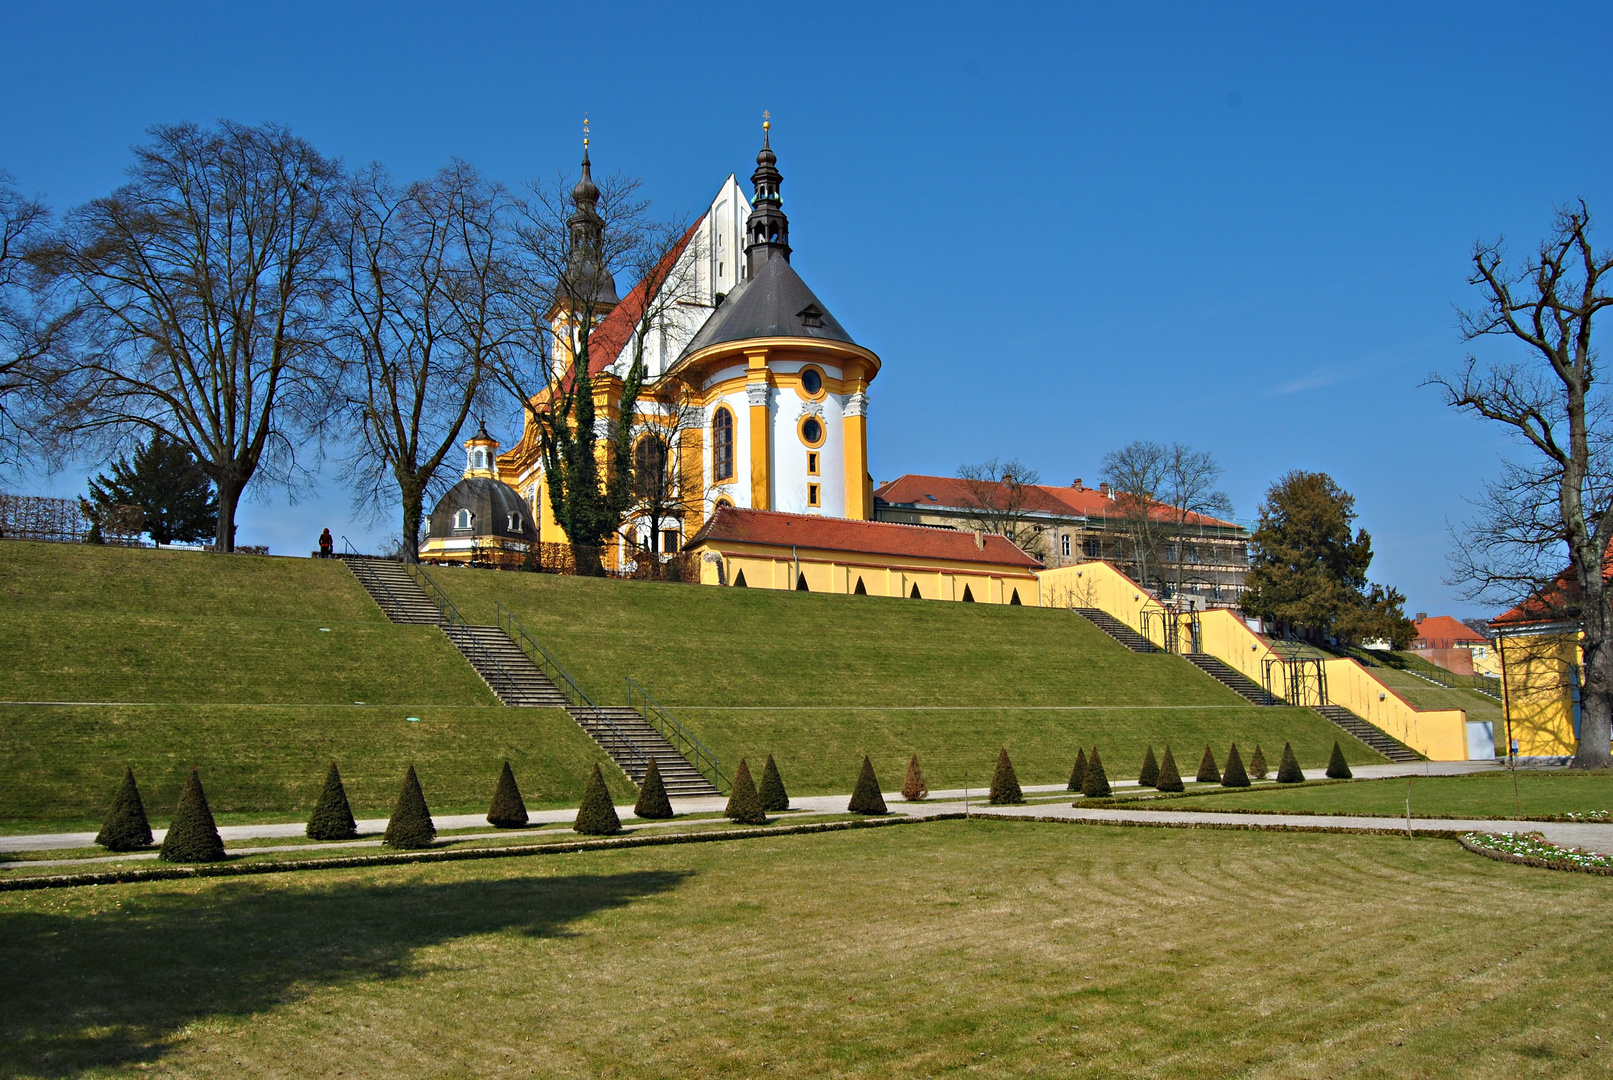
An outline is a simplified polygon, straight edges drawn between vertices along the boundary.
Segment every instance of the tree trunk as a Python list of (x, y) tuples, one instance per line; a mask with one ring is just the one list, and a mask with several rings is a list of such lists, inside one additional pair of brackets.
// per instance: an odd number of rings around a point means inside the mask
[(218, 498), (218, 516), (215, 540), (215, 550), (221, 552), (234, 552), (235, 518), (240, 496), (245, 485), (231, 477), (221, 477), (216, 483)]
[(423, 485), (415, 478), (398, 475), (401, 495), (402, 519), (402, 547), (404, 563), (418, 562), (419, 532), (423, 514)]
[(1582, 645), (1584, 652), (1584, 666), (1581, 681), (1581, 720), (1579, 737), (1571, 767), (1582, 769), (1613, 767), (1613, 755), (1610, 751), (1610, 736), (1613, 732), (1613, 641), (1609, 640), (1605, 592), (1600, 589), (1587, 605)]

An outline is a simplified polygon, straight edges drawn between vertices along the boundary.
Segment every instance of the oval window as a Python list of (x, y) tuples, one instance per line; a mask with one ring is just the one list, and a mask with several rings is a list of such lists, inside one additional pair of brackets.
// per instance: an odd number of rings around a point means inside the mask
[(822, 375), (816, 369), (807, 368), (802, 373), (802, 386), (808, 395), (817, 395), (823, 387)]
[(821, 441), (823, 432), (822, 425), (816, 418), (808, 418), (802, 426), (802, 436), (807, 443), (815, 445)]

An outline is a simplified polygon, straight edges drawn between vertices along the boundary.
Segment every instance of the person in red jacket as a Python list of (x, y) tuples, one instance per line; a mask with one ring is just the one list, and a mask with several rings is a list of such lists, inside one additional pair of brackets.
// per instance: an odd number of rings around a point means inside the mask
[(332, 557), (333, 547), (334, 542), (331, 534), (328, 528), (325, 528), (320, 535), (318, 542), (319, 550), (321, 558), (328, 558)]

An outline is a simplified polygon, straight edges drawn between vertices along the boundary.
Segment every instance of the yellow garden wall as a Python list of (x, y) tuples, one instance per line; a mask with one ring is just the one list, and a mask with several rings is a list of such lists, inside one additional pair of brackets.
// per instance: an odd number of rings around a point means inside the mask
[[(1555, 757), (1575, 754), (1577, 746), (1573, 731), (1570, 670), (1582, 663), (1578, 632), (1559, 634), (1508, 635), (1500, 640), (1505, 657), (1504, 699), (1511, 730), (1510, 737), (1517, 740), (1521, 757)], [(1502, 724), (1497, 726), (1496, 743), (1500, 748), (1507, 735)]]
[[(1463, 760), (1467, 759), (1466, 714), (1463, 710), (1417, 710), (1353, 659), (1340, 658), (1324, 661), (1329, 700), (1361, 717), (1432, 760)], [(1143, 632), (1144, 612), (1150, 612), (1146, 634), (1156, 645), (1162, 645), (1162, 606), (1133, 581), (1105, 562), (1090, 562), (1040, 572), (1044, 606), (1101, 608), (1134, 629)], [(1233, 612), (1219, 609), (1200, 613), (1201, 648), (1263, 686), (1265, 660), (1278, 655)]]
[(798, 569), (809, 591), (852, 595), (860, 579), (867, 595), (909, 599), (916, 585), (921, 599), (962, 601), (967, 586), (971, 602), (1009, 604), (1017, 593), (1021, 606), (1038, 606), (1038, 579), (1034, 574), (1005, 567), (946, 561), (914, 566), (899, 558), (801, 548), (792, 557), (783, 549), (739, 542), (714, 543), (706, 541), (691, 549), (700, 556), (700, 579), (703, 584), (719, 585), (717, 565), (704, 557), (709, 551), (722, 559), (724, 579), (731, 585), (742, 571), (746, 587), (794, 590)]

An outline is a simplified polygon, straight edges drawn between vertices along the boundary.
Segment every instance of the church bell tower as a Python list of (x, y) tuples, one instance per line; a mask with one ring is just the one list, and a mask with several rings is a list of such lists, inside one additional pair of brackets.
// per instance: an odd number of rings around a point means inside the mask
[(789, 260), (791, 250), (788, 240), (788, 220), (782, 209), (780, 191), (782, 176), (776, 166), (777, 157), (770, 148), (770, 120), (764, 120), (764, 145), (757, 156), (757, 167), (751, 178), (754, 186), (753, 207), (747, 223), (746, 265), (748, 278), (753, 278), (767, 261), (776, 256)]

